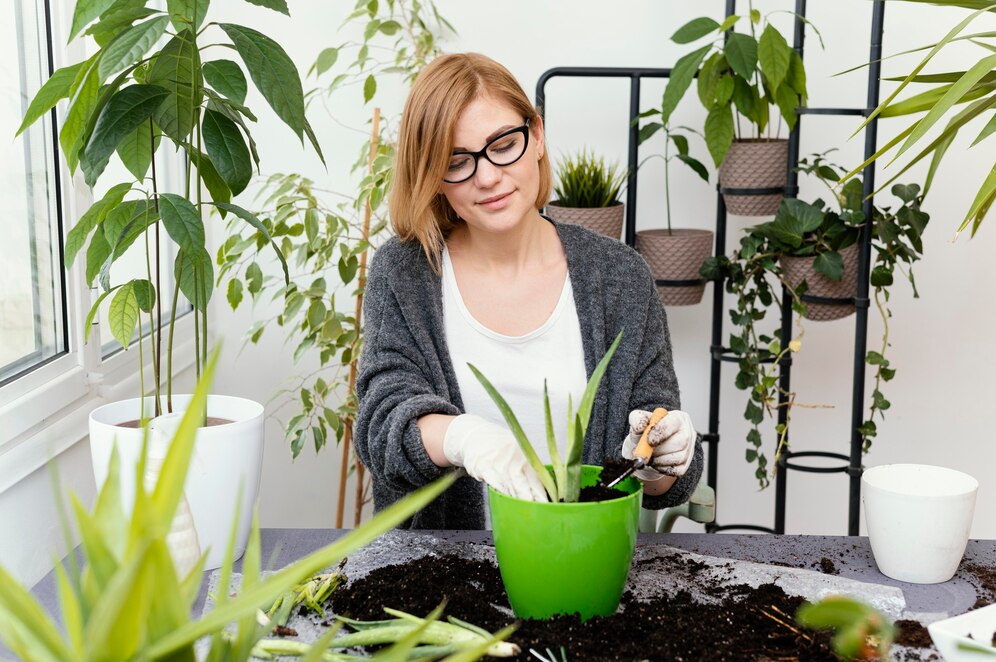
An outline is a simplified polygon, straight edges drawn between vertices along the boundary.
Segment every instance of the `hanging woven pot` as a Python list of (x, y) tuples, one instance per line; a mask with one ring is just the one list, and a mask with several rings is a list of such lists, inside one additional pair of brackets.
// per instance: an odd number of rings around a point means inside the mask
[[(786, 279), (794, 289), (805, 280), (808, 284), (807, 295), (829, 298), (853, 298), (857, 296), (858, 247), (856, 244), (840, 250), (844, 265), (844, 272), (841, 281), (831, 280), (814, 269), (815, 257), (801, 257), (781, 256), (779, 260)], [(806, 302), (807, 310), (805, 318), (815, 321), (830, 321), (846, 317), (855, 312), (854, 304), (835, 305)]]
[(648, 263), (655, 280), (688, 281), (689, 285), (658, 285), (658, 291), (665, 306), (694, 305), (700, 303), (705, 287), (705, 280), (698, 274), (703, 262), (713, 254), (714, 235), (712, 231), (696, 229), (673, 229), (670, 234), (667, 229), (640, 230), (636, 235), (636, 248)]
[(609, 207), (599, 208), (584, 208), (564, 207), (554, 202), (546, 204), (545, 212), (548, 216), (560, 222), (581, 225), (614, 239), (620, 240), (625, 216), (625, 203), (619, 202)]
[(747, 189), (751, 190), (780, 189), (766, 194), (755, 195), (747, 194), (723, 194), (728, 213), (745, 216), (767, 216), (775, 214), (784, 196), (787, 175), (788, 143), (785, 139), (767, 140), (734, 140), (719, 169), (720, 189)]

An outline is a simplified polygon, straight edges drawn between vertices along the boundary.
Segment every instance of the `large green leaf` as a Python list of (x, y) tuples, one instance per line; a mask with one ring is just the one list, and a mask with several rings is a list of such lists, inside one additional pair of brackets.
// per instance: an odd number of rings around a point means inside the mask
[(758, 43), (752, 36), (743, 33), (731, 32), (724, 48), (724, 53), (729, 64), (736, 74), (748, 81), (752, 79), (757, 66), (758, 58)]
[[(231, 192), (224, 180), (217, 171), (207, 155), (186, 143), (182, 144), (189, 155), (192, 163), (214, 202), (229, 202), (231, 198)], [(223, 219), (226, 212), (222, 210)]]
[[(210, 97), (206, 108), (221, 113), (240, 126), (247, 141), (258, 172), (260, 160), (256, 143), (246, 123), (246, 119), (255, 122), (256, 118), (248, 108), (229, 99), (225, 99), (207, 88), (206, 93)], [(306, 120), (306, 129), (308, 128)]]
[(153, 156), (161, 141), (162, 132), (152, 121), (141, 123), (136, 129), (123, 137), (117, 145), (116, 151), (123, 164), (138, 181), (142, 181), (149, 169)]
[(769, 23), (765, 28), (758, 42), (757, 55), (762, 71), (773, 88), (778, 88), (785, 79), (789, 71), (792, 50), (782, 35)]
[(175, 194), (164, 193), (159, 196), (159, 210), (165, 227), (170, 236), (181, 248), (192, 254), (204, 249), (205, 243), (205, 236), (203, 222), (197, 209), (190, 201), (183, 197)]
[(674, 33), (671, 38), (675, 43), (684, 44), (695, 41), (719, 29), (721, 25), (709, 17), (698, 17), (685, 24)]
[(139, 204), (144, 208), (147, 202), (144, 200), (130, 200), (121, 203), (115, 206), (107, 212), (101, 227), (105, 239), (112, 250), (115, 246), (123, 234), (125, 229), (135, 215)]
[(121, 34), (104, 49), (98, 64), (99, 79), (103, 80), (122, 69), (139, 61), (142, 57), (159, 39), (165, 31), (169, 18), (165, 16), (158, 16), (147, 21), (134, 25)]
[(283, 269), (286, 284), (290, 284), (289, 272), (285, 257), (279, 247), (270, 235), (265, 226), (257, 217), (247, 210), (236, 205), (215, 202), (216, 206), (220, 209), (234, 214), (251, 225), (264, 236), (265, 239), (270, 242)]
[(174, 266), (174, 273), (181, 291), (197, 310), (205, 310), (212, 296), (214, 279), (213, 264), (210, 255), (204, 248), (192, 252), (182, 249), (178, 251)]
[(83, 28), (113, 6), (119, 0), (77, 0), (70, 30), (69, 41), (78, 35)]
[(234, 61), (222, 59), (203, 63), (203, 74), (207, 83), (218, 92), (239, 104), (244, 104), (247, 92), (247, 82), (241, 67)]
[(165, 134), (177, 142), (185, 140), (190, 133), (195, 123), (195, 113), (200, 104), (202, 93), (201, 75), (199, 57), (193, 33), (189, 30), (183, 30), (167, 43), (156, 57), (147, 79), (148, 83), (158, 85), (168, 90), (170, 94), (155, 113), (153, 117)]
[(71, 89), (71, 101), (59, 137), (60, 145), (65, 156), (71, 173), (75, 171), (79, 158), (79, 153), (82, 148), (84, 132), (87, 123), (96, 106), (100, 89), (98, 74), (92, 57), (79, 71)]
[(252, 164), (249, 150), (237, 125), (221, 113), (210, 110), (205, 110), (202, 122), (203, 138), (207, 153), (216, 169), (228, 186), (232, 194), (236, 195), (245, 189), (252, 177)]
[(92, 288), (94, 280), (111, 254), (111, 248), (107, 241), (103, 232), (99, 231), (94, 233), (86, 252), (86, 264), (85, 273), (87, 286)]
[(100, 20), (92, 25), (85, 31), (86, 35), (91, 35), (101, 48), (109, 44), (136, 21), (160, 13), (157, 9), (145, 7), (145, 0), (118, 0), (112, 8), (100, 16)]
[(112, 259), (116, 260), (127, 251), (130, 246), (143, 234), (148, 227), (153, 225), (160, 219), (153, 202), (145, 200), (141, 200), (134, 210), (132, 216), (118, 237), (117, 242), (113, 247)]
[(136, 295), (133, 288), (134, 281), (130, 281), (121, 287), (111, 301), (108, 312), (108, 317), (111, 333), (124, 349), (128, 349), (137, 324), (140, 311)]
[(842, 255), (835, 251), (831, 251), (818, 255), (814, 261), (814, 269), (828, 278), (834, 281), (841, 281), (844, 271), (844, 265)]
[[(305, 132), (322, 163), (325, 164), (324, 154), (323, 153), (315, 132), (307, 118), (305, 118), (305, 124), (304, 126)], [(256, 156), (254, 149), (254, 158), (258, 167), (258, 156)]]
[(189, 29), (198, 30), (201, 26), (207, 13), (209, 5), (209, 0), (167, 0), (167, 8), (172, 25), (178, 32)]
[(248, 3), (277, 11), (288, 16), (290, 15), (286, 0), (246, 0)]
[(247, 27), (228, 23), (219, 25), (229, 37), (242, 58), (255, 85), (276, 113), (302, 140), (305, 127), (304, 102), (302, 86), (298, 72), (293, 62), (281, 46), (268, 37)]
[(101, 112), (92, 135), (81, 156), (81, 164), (87, 184), (92, 187), (105, 168), (111, 155), (123, 139), (145, 124), (170, 93), (157, 85), (133, 85), (124, 88), (112, 96)]
[(54, 107), (58, 101), (69, 96), (71, 88), (85, 62), (80, 62), (57, 70), (43, 85), (30, 103), (23, 120), (15, 135), (19, 135), (42, 116)]
[(732, 143), (734, 132), (732, 109), (729, 105), (716, 105), (708, 113), (705, 124), (705, 140), (709, 151), (717, 167), (721, 164)]
[(661, 114), (662, 122), (666, 124), (679, 102), (686, 92), (706, 55), (712, 47), (708, 45), (682, 57), (675, 63), (662, 97)]
[(119, 204), (130, 188), (129, 183), (122, 183), (114, 186), (105, 193), (104, 197), (93, 204), (81, 217), (67, 235), (64, 252), (64, 262), (67, 270), (71, 268), (77, 254), (82, 248), (91, 232), (102, 222), (109, 211)]

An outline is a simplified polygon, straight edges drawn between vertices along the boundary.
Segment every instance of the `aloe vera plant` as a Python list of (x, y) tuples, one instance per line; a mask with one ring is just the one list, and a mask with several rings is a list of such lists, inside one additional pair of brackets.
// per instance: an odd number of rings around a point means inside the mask
[(565, 457), (561, 459), (553, 426), (547, 387), (544, 381), (544, 404), (547, 441), (553, 472), (548, 471), (538, 456), (508, 403), (487, 378), (472, 364), (467, 365), (501, 412), (531, 466), (539, 478), (552, 502), (562, 501), (566, 503), (578, 502), (581, 485), (581, 462), (584, 436), (587, 429), (595, 394), (610, 361), (623, 337), (621, 330), (609, 349), (597, 365), (588, 382), (575, 413), (572, 400), (568, 395), (567, 443)]
[[(172, 442), (154, 488), (149, 492), (137, 481), (135, 505), (129, 520), (121, 509), (119, 474), (113, 467), (91, 513), (75, 498), (72, 502), (85, 568), (79, 569), (74, 553), (54, 568), (61, 611), (59, 622), (49, 616), (29, 591), (0, 567), (0, 639), (19, 659), (31, 662), (110, 660), (194, 660), (194, 642), (207, 635), (212, 638), (207, 660), (245, 660), (273, 625), (256, 621), (259, 610), (283, 595), (306, 578), (336, 562), (391, 529), (439, 496), (457, 477), (453, 473), (399, 501), (350, 534), (266, 577), (261, 578), (259, 529), (255, 522), (243, 561), (241, 593), (235, 598), (228, 597), (235, 533), (230, 536), (227, 558), (220, 571), (218, 601), (213, 610), (196, 621), (189, 617), (201, 585), (204, 556), (189, 574), (180, 577), (172, 560), (166, 539), (181, 497), (192, 456), (196, 429), (204, 414), (210, 381), (217, 361), (217, 352), (213, 353)], [(144, 454), (137, 471), (143, 475)], [(232, 623), (236, 629), (222, 633)], [(119, 464), (116, 452), (111, 465)]]

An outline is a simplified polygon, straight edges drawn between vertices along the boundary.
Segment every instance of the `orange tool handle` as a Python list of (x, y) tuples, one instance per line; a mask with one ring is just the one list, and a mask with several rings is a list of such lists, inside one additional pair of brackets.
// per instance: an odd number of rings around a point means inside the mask
[(669, 413), (665, 408), (656, 408), (653, 412), (651, 418), (642, 434), (633, 454), (634, 458), (641, 457), (646, 463), (652, 455), (653, 449), (648, 440), (650, 430)]

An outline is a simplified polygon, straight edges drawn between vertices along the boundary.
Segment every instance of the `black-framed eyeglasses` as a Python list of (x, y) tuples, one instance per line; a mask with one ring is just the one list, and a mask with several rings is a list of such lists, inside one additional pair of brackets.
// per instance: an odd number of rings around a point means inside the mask
[(483, 157), (494, 165), (499, 167), (511, 165), (520, 159), (527, 149), (529, 138), (529, 119), (523, 125), (503, 132), (489, 141), (482, 150), (475, 152), (463, 150), (455, 150), (450, 157), (443, 179), (444, 182), (454, 184), (469, 180), (476, 172), (479, 158)]

